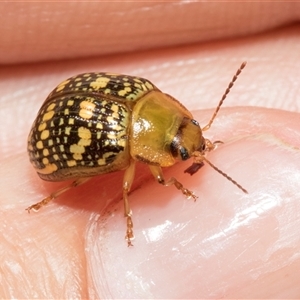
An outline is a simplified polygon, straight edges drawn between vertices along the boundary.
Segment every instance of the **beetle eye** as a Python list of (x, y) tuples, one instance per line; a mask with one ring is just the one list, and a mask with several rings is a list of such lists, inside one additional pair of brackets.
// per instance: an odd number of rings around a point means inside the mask
[(180, 147), (180, 154), (181, 158), (183, 161), (188, 159), (189, 157), (188, 151), (183, 147)]
[(199, 124), (196, 120), (192, 119), (191, 122), (195, 125), (199, 127)]

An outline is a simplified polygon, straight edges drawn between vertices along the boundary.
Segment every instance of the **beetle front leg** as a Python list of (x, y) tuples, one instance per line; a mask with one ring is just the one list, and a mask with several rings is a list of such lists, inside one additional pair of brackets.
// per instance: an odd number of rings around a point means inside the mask
[(193, 198), (195, 202), (198, 197), (191, 191), (185, 188), (176, 178), (172, 177), (169, 180), (165, 181), (162, 170), (160, 166), (151, 166), (149, 165), (150, 170), (153, 175), (157, 181), (159, 183), (165, 186), (168, 186), (173, 185), (185, 195), (188, 199)]
[(128, 246), (134, 246), (131, 242), (134, 238), (133, 228), (133, 224), (131, 216), (132, 216), (132, 212), (129, 205), (128, 196), (134, 177), (135, 169), (135, 162), (133, 161), (132, 160), (129, 166), (126, 170), (124, 175), (123, 184), (123, 192), (124, 210), (124, 214), (127, 219), (127, 227), (126, 234), (125, 238), (128, 244)]

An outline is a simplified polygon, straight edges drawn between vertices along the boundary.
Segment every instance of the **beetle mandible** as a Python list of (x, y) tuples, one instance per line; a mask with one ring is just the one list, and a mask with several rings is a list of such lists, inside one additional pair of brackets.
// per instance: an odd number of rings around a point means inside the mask
[(172, 166), (178, 161), (184, 161), (192, 157), (195, 163), (184, 171), (192, 175), (206, 162), (247, 194), (245, 189), (230, 177), (216, 167), (205, 157), (206, 153), (214, 149), (218, 142), (213, 142), (203, 137), (202, 132), (210, 128), (223, 102), (246, 63), (244, 62), (237, 71), (227, 88), (208, 124), (201, 129), (198, 122), (194, 120), (192, 114), (178, 101), (171, 96), (162, 92), (149, 81), (143, 78), (109, 73), (85, 73), (69, 78), (57, 86), (50, 94), (41, 107), (29, 133), (28, 142), (28, 151), (31, 163), (41, 179), (49, 181), (62, 181), (74, 179), (73, 183), (56, 191), (41, 201), (28, 207), (27, 210), (38, 210), (49, 202), (68, 190), (82, 184), (97, 175), (121, 170), (125, 170), (123, 182), (123, 190), (124, 212), (127, 220), (126, 239), (129, 247), (134, 239), (132, 216), (128, 200), (128, 195), (133, 181), (136, 162), (146, 163), (157, 182), (165, 186), (173, 185), (187, 197), (197, 199), (194, 193), (187, 189), (175, 178), (165, 179), (161, 168)]

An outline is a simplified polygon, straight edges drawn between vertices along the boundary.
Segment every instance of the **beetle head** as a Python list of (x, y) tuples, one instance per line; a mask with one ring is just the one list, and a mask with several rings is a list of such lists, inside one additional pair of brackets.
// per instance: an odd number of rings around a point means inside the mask
[(178, 130), (171, 143), (170, 148), (172, 155), (179, 160), (186, 160), (190, 158), (195, 151), (203, 152), (206, 147), (205, 143), (206, 144), (205, 140), (202, 135), (202, 131), (200, 127), (198, 122), (192, 119), (185, 117), (182, 122)]

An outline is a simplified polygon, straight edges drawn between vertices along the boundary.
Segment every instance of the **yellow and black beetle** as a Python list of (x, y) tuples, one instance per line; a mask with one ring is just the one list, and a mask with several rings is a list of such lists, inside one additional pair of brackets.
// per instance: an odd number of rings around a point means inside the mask
[(126, 169), (123, 184), (123, 197), (127, 222), (126, 239), (129, 246), (134, 236), (131, 212), (128, 201), (128, 194), (134, 177), (135, 163), (139, 161), (148, 165), (150, 170), (157, 182), (166, 186), (173, 185), (186, 196), (196, 198), (196, 196), (173, 177), (169, 180), (165, 181), (161, 167), (169, 167), (181, 160), (185, 160), (194, 157), (194, 164), (185, 171), (192, 175), (206, 162), (245, 192), (246, 190), (224, 173), (215, 167), (205, 158), (205, 154), (213, 149), (215, 144), (204, 138), (201, 132), (209, 129), (219, 109), (245, 64), (244, 62), (236, 73), (228, 87), (209, 123), (201, 129), (197, 121), (193, 119), (192, 114), (177, 100), (161, 91), (149, 81), (143, 78), (124, 75), (107, 73), (86, 73), (74, 76), (61, 83), (52, 91), (43, 104), (32, 126), (28, 139), (28, 151), (31, 162), (40, 177), (48, 181), (64, 181), (70, 179), (76, 179), (73, 183), (53, 193), (40, 202), (30, 206), (27, 210), (36, 210), (72, 187), (79, 185), (97, 175)]

